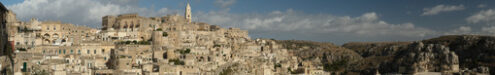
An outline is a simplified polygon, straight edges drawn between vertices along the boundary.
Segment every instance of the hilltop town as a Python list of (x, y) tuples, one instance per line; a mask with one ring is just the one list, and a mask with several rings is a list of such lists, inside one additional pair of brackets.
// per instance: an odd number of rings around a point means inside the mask
[[(15, 12), (9, 11), (5, 11), (5, 15), (8, 38), (13, 51), (13, 61), (7, 60), (9, 58), (3, 57), (6, 61), (2, 61), (2, 70), (14, 73), (6, 73), (15, 75), (34, 74), (73, 75), (142, 75), (193, 75), (204, 74), (208, 75), (229, 74), (235, 69), (237, 74), (283, 74), (289, 70), (298, 68), (297, 58), (289, 56), (287, 51), (278, 47), (274, 41), (259, 39), (253, 40), (248, 35), (248, 31), (237, 28), (223, 28), (218, 26), (200, 22), (192, 22), (191, 17), (191, 8), (188, 3), (186, 9), (184, 17), (176, 14), (158, 17), (143, 17), (136, 14), (132, 14), (110, 15), (102, 17), (102, 28), (98, 29), (56, 21), (40, 21), (34, 18), (27, 22), (23, 22), (16, 19)], [(4, 66), (14, 66), (13, 69)], [(12, 61), (15, 65), (10, 65)]]
[(495, 74), (495, 60), (495, 36), (461, 35), (445, 36), (431, 39), (409, 42), (359, 42), (347, 43), (341, 46), (328, 43), (294, 40), (253, 39), (248, 35), (248, 31), (237, 28), (226, 28), (202, 22), (196, 22), (192, 20), (191, 5), (187, 3), (185, 9), (185, 13), (181, 15), (177, 14), (170, 14), (166, 16), (148, 17), (141, 16), (135, 13), (102, 16), (101, 28), (94, 28), (57, 21), (40, 21), (34, 17), (28, 21), (21, 21), (17, 19), (15, 13), (0, 5), (0, 50), (0, 74), (5, 75), (335, 75), (410, 74), (422, 74), (426, 75), (439, 74)]

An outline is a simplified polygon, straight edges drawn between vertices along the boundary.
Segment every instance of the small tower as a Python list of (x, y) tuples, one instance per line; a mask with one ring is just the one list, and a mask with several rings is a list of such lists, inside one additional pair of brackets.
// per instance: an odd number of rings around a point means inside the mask
[(191, 23), (191, 18), (192, 20), (191, 16), (192, 18), (191, 13), (191, 8), (189, 2), (189, 0), (186, 5), (185, 16), (185, 18), (187, 23)]

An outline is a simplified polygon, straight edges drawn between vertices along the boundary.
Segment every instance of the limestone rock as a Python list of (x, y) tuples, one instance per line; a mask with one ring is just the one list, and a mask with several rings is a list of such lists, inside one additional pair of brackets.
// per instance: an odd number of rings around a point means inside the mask
[(459, 66), (458, 68), (459, 62), (458, 57), (455, 53), (450, 51), (449, 48), (442, 45), (436, 44), (425, 44), (421, 42), (416, 42), (414, 43), (409, 45), (407, 49), (400, 52), (395, 55), (393, 61), (389, 63), (382, 64), (380, 69), (380, 73), (405, 73), (409, 74), (421, 72), (458, 72)]

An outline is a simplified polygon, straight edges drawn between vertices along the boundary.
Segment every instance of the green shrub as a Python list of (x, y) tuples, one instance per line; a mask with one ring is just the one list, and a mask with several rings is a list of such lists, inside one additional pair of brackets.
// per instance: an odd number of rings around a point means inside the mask
[(331, 63), (325, 63), (324, 66), (324, 71), (337, 71), (344, 68), (346, 65), (347, 61), (345, 60), (338, 60), (340, 61), (335, 61)]
[(304, 73), (304, 69), (302, 68), (297, 68), (297, 69), (293, 71), (289, 70), (291, 74), (300, 74)]
[(121, 41), (116, 43), (119, 44), (134, 44), (145, 45), (149, 45), (152, 43), (148, 41), (137, 41), (133, 40), (135, 41)]
[(222, 73), (221, 71), (219, 75), (232, 75), (233, 71), (231, 68), (232, 67), (229, 67), (223, 70), (222, 69)]
[(20, 51), (26, 51), (28, 49), (22, 48), (17, 49)]
[(162, 35), (163, 37), (167, 37), (168, 35), (168, 33), (167, 32), (163, 32)]
[(178, 49), (179, 53), (181, 54), (185, 54), (190, 53), (191, 50), (189, 49), (184, 49), (186, 50), (180, 49)]
[(137, 44), (135, 43), (139, 43), (135, 40), (133, 40), (132, 43)]
[(172, 62), (176, 65), (185, 65), (184, 61), (182, 61), (178, 59), (170, 59), (169, 62)]
[(216, 44), (212, 47), (221, 47), (221, 45)]

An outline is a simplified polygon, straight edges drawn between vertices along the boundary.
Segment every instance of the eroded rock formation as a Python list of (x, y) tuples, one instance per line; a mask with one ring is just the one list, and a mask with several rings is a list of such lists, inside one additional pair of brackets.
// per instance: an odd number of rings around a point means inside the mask
[(380, 73), (403, 73), (410, 74), (422, 72), (458, 72), (459, 70), (459, 63), (457, 54), (455, 54), (455, 52), (450, 51), (449, 48), (442, 45), (436, 44), (425, 44), (421, 42), (415, 42), (415, 43), (408, 45), (407, 48), (403, 48), (406, 50), (398, 50), (401, 52), (397, 52), (399, 53), (393, 55), (394, 59), (390, 62), (383, 63), (381, 64), (379, 69)]

